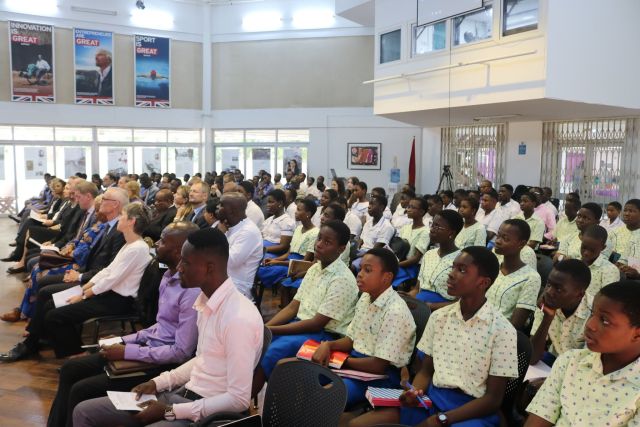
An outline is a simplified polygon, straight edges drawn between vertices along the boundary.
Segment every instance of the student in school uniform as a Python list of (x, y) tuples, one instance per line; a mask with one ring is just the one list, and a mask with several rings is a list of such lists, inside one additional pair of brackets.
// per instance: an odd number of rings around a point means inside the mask
[(433, 218), (440, 212), (443, 210), (443, 203), (441, 198), (437, 195), (430, 195), (425, 197), (427, 204), (427, 212), (423, 218), (423, 222), (429, 229), (433, 222)]
[(513, 218), (521, 212), (519, 203), (512, 199), (513, 193), (514, 192), (513, 187), (509, 184), (504, 184), (499, 187), (498, 192), (498, 203), (496, 208), (504, 219), (509, 219)]
[(412, 198), (407, 207), (407, 215), (412, 220), (412, 224), (408, 224), (401, 228), (399, 236), (408, 242), (410, 246), (406, 259), (399, 262), (399, 270), (394, 280), (393, 284), (394, 288), (406, 281), (417, 277), (419, 270), (419, 265), (424, 253), (426, 252), (430, 242), (429, 235), (429, 230), (424, 225), (422, 221), (427, 208), (426, 201), (422, 198)]
[(285, 193), (281, 190), (273, 190), (268, 194), (267, 201), (267, 210), (270, 215), (264, 222), (261, 228), (262, 235), (264, 240), (265, 254), (265, 258), (274, 258), (288, 251), (296, 225), (294, 220), (289, 217), (285, 212), (284, 208), (285, 202)]
[(622, 281), (605, 286), (595, 298), (591, 315), (585, 326), (585, 340), (587, 348), (568, 351), (558, 357), (551, 372), (527, 409), (530, 414), (524, 427), (575, 426), (636, 426), (640, 424), (640, 396), (638, 380), (640, 373), (640, 297), (637, 281)]
[(477, 211), (475, 219), (484, 226), (486, 230), (487, 238), (490, 241), (494, 239), (500, 225), (505, 219), (496, 208), (496, 205), (498, 201), (498, 194), (492, 189), (481, 195), (479, 202), (481, 207)]
[(615, 231), (616, 241), (616, 247), (615, 251), (621, 256), (617, 263), (621, 272), (624, 273), (627, 278), (636, 280), (640, 279), (640, 273), (637, 266), (640, 262), (640, 199), (630, 199), (625, 204), (623, 214), (624, 227), (620, 227)]
[(348, 207), (347, 199), (343, 197), (338, 197), (332, 204), (336, 204), (340, 205), (345, 212), (344, 216), (341, 220), (349, 227), (351, 234), (350, 241), (358, 241), (361, 235), (363, 224), (359, 217), (354, 214)]
[(443, 209), (447, 210), (451, 210), (458, 211), (458, 209), (453, 202), (454, 200), (454, 195), (453, 191), (449, 190), (442, 190), (439, 195), (442, 199), (443, 203)]
[[(592, 297), (585, 293), (591, 279), (590, 269), (581, 260), (569, 259), (557, 263), (550, 273), (544, 292), (534, 313), (534, 319), (531, 333), (532, 355), (529, 364), (534, 365), (541, 360), (551, 367), (557, 357), (568, 350), (584, 348), (584, 327), (591, 313)], [(547, 352), (546, 344), (550, 340), (550, 345)]]
[(605, 247), (607, 239), (607, 231), (602, 227), (598, 225), (591, 225), (585, 229), (582, 235), (581, 247), (580, 251), (581, 255), (581, 260), (589, 267), (591, 274), (591, 281), (586, 291), (587, 294), (594, 298), (601, 288), (609, 284), (620, 280), (620, 272), (617, 267), (606, 258), (602, 253)]
[(531, 192), (536, 195), (537, 199), (535, 210), (536, 215), (543, 221), (545, 228), (544, 237), (549, 240), (552, 238), (552, 233), (556, 226), (557, 210), (549, 201), (546, 193), (539, 187), (532, 187)]
[(623, 226), (624, 224), (620, 215), (622, 211), (622, 206), (618, 201), (613, 201), (608, 204), (606, 210), (607, 218), (601, 220), (600, 225), (606, 229), (608, 233), (612, 233), (614, 231), (618, 228)]
[[(371, 191), (371, 197), (376, 196), (384, 198), (388, 200), (387, 197), (386, 191), (381, 187), (374, 187)], [(385, 218), (391, 222), (392, 217), (392, 213), (388, 205), (387, 205), (384, 210), (383, 214), (384, 218)], [(368, 212), (366, 216), (367, 220), (368, 220), (370, 216), (369, 217)]]
[[(291, 219), (295, 220), (295, 213), (297, 210), (297, 205), (296, 201), (297, 193), (295, 190), (287, 189), (284, 190), (286, 198), (286, 207), (285, 212), (289, 215)], [(281, 188), (276, 188), (277, 189), (283, 189)]]
[(552, 240), (558, 242), (565, 242), (570, 241), (578, 235), (579, 231), (576, 222), (577, 213), (581, 207), (581, 202), (578, 200), (570, 199), (565, 201), (564, 211), (565, 215), (561, 217), (557, 223), (556, 227), (551, 234)]
[(543, 241), (545, 229), (545, 225), (535, 212), (535, 208), (538, 204), (537, 196), (533, 193), (526, 193), (521, 196), (520, 201), (521, 213), (515, 216), (514, 218), (524, 220), (529, 225), (530, 231), (530, 237), (527, 244), (535, 250), (538, 246)]
[(367, 387), (397, 387), (400, 380), (399, 369), (408, 364), (415, 345), (416, 330), (414, 321), (407, 305), (391, 286), (398, 269), (398, 262), (393, 252), (383, 248), (375, 248), (368, 251), (363, 257), (361, 269), (357, 277), (357, 285), (362, 294), (356, 305), (355, 313), (344, 338), (332, 341), (323, 341), (313, 356), (313, 362), (327, 366), (331, 351), (342, 351), (351, 355), (344, 363), (343, 368), (375, 374), (385, 374), (387, 378), (367, 382), (343, 377), (347, 390), (346, 410), (366, 400), (365, 395)]
[[(385, 423), (400, 423), (404, 425), (435, 426), (499, 426), (498, 411), (502, 402), (508, 380), (518, 376), (517, 337), (515, 329), (487, 299), (485, 295), (498, 273), (498, 264), (494, 255), (484, 247), (466, 247), (456, 258), (448, 280), (448, 290), (458, 301), (433, 313), (417, 346), (425, 355), (421, 368), (413, 380), (414, 390), (404, 392), (401, 397), (402, 408), (380, 408), (352, 421), (349, 427), (361, 427)], [(429, 411), (420, 406), (416, 397), (427, 395), (434, 404)]]
[(479, 208), (479, 203), (474, 199), (465, 198), (461, 200), (460, 207), (458, 211), (464, 220), (464, 227), (456, 237), (455, 242), (456, 246), (461, 249), (470, 246), (485, 246), (487, 242), (487, 231), (483, 224), (474, 219)]
[(528, 224), (522, 219), (512, 219), (504, 222), (499, 229), (496, 241), (495, 251), (504, 257), (500, 267), (500, 272), (495, 282), (488, 291), (486, 296), (489, 301), (509, 319), (516, 329), (523, 329), (525, 324), (531, 313), (535, 310), (541, 283), (541, 278), (537, 271), (524, 263), (520, 257), (521, 251), (530, 239), (530, 230)]
[(367, 190), (368, 188), (366, 182), (360, 181), (353, 185), (353, 193), (355, 200), (353, 204), (350, 207), (351, 212), (357, 216), (364, 223), (364, 218), (368, 211), (369, 201), (366, 200)]
[(338, 193), (334, 190), (330, 189), (326, 189), (326, 190), (322, 192), (319, 201), (319, 206), (312, 218), (312, 222), (314, 226), (319, 228), (321, 224), (321, 215), (325, 208), (335, 201), (338, 197)]
[(309, 199), (302, 199), (297, 203), (296, 220), (301, 224), (295, 228), (288, 251), (280, 256), (273, 258), (268, 258), (264, 260), (264, 265), (259, 267), (257, 275), (261, 282), (268, 287), (272, 287), (287, 277), (288, 268), (290, 260), (302, 260), (311, 261), (313, 258), (313, 252), (316, 239), (318, 234), (318, 230), (311, 221), (317, 209), (315, 202)]
[[(577, 214), (576, 219), (576, 225), (579, 231), (578, 235), (574, 236), (571, 240), (561, 242), (560, 246), (554, 257), (554, 262), (567, 258), (580, 258), (581, 236), (585, 229), (591, 225), (597, 225), (602, 214), (602, 208), (598, 204), (589, 202), (582, 205)], [(614, 249), (615, 241), (614, 236), (609, 235), (607, 239), (607, 244), (601, 253), (608, 259)]]
[[(520, 257), (523, 262), (530, 267), (535, 270), (537, 270), (537, 256), (534, 250), (530, 246), (526, 245), (520, 250)], [(504, 256), (495, 252), (495, 246), (492, 251), (497, 258), (501, 265), (504, 259)]]
[(349, 230), (345, 224), (336, 220), (326, 222), (321, 228), (315, 246), (315, 255), (318, 262), (308, 270), (293, 300), (266, 324), (273, 334), (273, 339), (254, 376), (253, 392), (258, 393), (278, 361), (295, 355), (306, 340), (311, 339), (319, 342), (336, 339), (346, 334), (348, 326), (353, 318), (358, 295), (356, 280), (349, 269), (340, 259), (340, 255), (349, 242)]
[(459, 251), (455, 244), (455, 238), (463, 226), (463, 220), (459, 213), (449, 210), (444, 210), (435, 216), (429, 235), (431, 242), (439, 244), (439, 247), (427, 251), (422, 260), (417, 282), (410, 294), (420, 300), (428, 303), (432, 309), (451, 303), (455, 298), (447, 293), (447, 277), (452, 268), (453, 262)]
[(372, 196), (368, 208), (368, 213), (371, 218), (365, 223), (361, 234), (359, 249), (359, 257), (352, 264), (358, 272), (362, 258), (360, 257), (369, 250), (373, 248), (381, 248), (389, 244), (395, 233), (395, 230), (389, 221), (383, 215), (387, 203), (387, 199), (379, 196)]
[[(415, 193), (411, 190), (407, 190), (400, 193), (399, 205), (396, 208), (392, 215), (391, 222), (397, 232), (400, 232), (402, 228), (406, 225), (414, 223), (412, 219), (408, 217), (407, 210), (409, 203), (411, 199), (415, 198)], [(425, 204), (426, 207), (426, 201)]]

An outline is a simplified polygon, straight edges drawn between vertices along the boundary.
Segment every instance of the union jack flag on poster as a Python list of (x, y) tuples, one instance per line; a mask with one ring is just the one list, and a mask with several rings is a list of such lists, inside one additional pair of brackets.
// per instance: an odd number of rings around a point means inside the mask
[(54, 37), (53, 26), (41, 24), (15, 21), (9, 21), (9, 25), (11, 84), (12, 101), (18, 102), (51, 103), (55, 102), (54, 59), (53, 45)]

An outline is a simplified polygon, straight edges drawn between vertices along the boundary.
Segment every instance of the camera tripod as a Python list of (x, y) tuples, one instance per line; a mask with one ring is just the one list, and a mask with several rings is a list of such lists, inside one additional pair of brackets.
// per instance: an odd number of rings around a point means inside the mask
[(443, 171), (440, 178), (436, 194), (443, 190), (448, 190), (453, 191), (453, 177), (450, 169), (450, 165), (443, 166)]

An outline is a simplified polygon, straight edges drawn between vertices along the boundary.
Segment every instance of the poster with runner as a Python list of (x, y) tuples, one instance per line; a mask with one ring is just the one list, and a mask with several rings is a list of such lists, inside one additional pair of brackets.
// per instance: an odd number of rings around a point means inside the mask
[(139, 35), (135, 35), (134, 39), (135, 47), (135, 105), (139, 107), (164, 108), (170, 108), (170, 39), (161, 37)]
[(74, 28), (75, 95), (75, 104), (114, 105), (113, 78), (113, 33), (109, 32)]
[(11, 100), (18, 102), (55, 103), (54, 84), (54, 62), (53, 41), (54, 37), (53, 26), (40, 24), (15, 21), (9, 21), (10, 58), (11, 70)]

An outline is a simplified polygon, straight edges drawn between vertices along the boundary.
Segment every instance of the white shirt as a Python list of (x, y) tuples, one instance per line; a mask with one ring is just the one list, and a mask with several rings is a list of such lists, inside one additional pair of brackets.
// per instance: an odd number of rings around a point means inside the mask
[(254, 222), (258, 228), (261, 228), (263, 224), (265, 218), (263, 213), (259, 206), (255, 204), (252, 199), (247, 203), (246, 214), (247, 218)]
[(261, 233), (257, 226), (250, 219), (246, 218), (231, 228), (225, 234), (229, 244), (229, 255), (227, 265), (227, 273), (233, 280), (239, 291), (251, 300), (251, 290), (256, 272), (262, 259), (263, 253), (263, 241)]
[(619, 215), (613, 223), (611, 223), (608, 217), (602, 220), (601, 221), (599, 225), (606, 229), (609, 234), (610, 234), (615, 230), (620, 227), (624, 225)]
[(263, 239), (272, 243), (280, 244), (281, 236), (293, 236), (296, 226), (295, 221), (290, 218), (287, 214), (283, 214), (276, 218), (273, 215), (265, 220), (261, 229)]
[(476, 220), (484, 225), (488, 232), (497, 233), (500, 226), (505, 219), (496, 208), (487, 215), (484, 210), (485, 209), (479, 208), (476, 216)]
[(521, 211), (519, 203), (512, 199), (508, 203), (504, 205), (500, 202), (496, 205), (495, 211), (496, 209), (505, 220), (513, 218), (517, 215), (521, 213)]
[(112, 262), (98, 273), (89, 281), (95, 285), (92, 288), (93, 293), (97, 295), (111, 290), (125, 297), (129, 296), (136, 297), (142, 276), (151, 259), (147, 243), (140, 239), (134, 242), (125, 244), (119, 251)]
[(450, 204), (443, 208), (443, 210), (449, 210), (458, 211), (458, 208), (452, 203), (450, 203)]
[(297, 204), (296, 202), (292, 202), (286, 209), (286, 213), (295, 221), (295, 213), (297, 209)]
[(404, 208), (401, 206), (399, 204), (391, 219), (391, 222), (395, 229), (399, 231), (404, 225), (410, 224), (414, 221), (408, 217)]
[(395, 230), (391, 224), (386, 218), (382, 217), (377, 224), (373, 225), (373, 218), (369, 219), (365, 224), (362, 231), (361, 238), (363, 242), (360, 250), (365, 250), (372, 249), (375, 244), (382, 243), (385, 245), (389, 244), (395, 233)]
[(315, 182), (314, 184), (306, 189), (305, 194), (314, 196), (316, 199), (320, 199), (322, 192), (317, 188)]
[(40, 70), (44, 70), (49, 71), (51, 68), (47, 61), (43, 59), (41, 59), (36, 62), (36, 67)]
[(369, 201), (365, 201), (363, 202), (355, 202), (351, 207), (350, 212), (351, 212), (357, 216), (359, 218), (363, 218), (368, 212)]
[(320, 229), (321, 223), (322, 207), (320, 206), (318, 206), (316, 212), (311, 219), (312, 224), (316, 227)]
[(354, 235), (357, 238), (359, 238), (361, 234), (363, 226), (361, 219), (355, 214), (349, 210), (346, 214), (345, 218), (343, 222), (348, 226), (350, 230), (350, 234)]
[(239, 293), (234, 285), (233, 281), (229, 278), (217, 289), (209, 300), (202, 292), (196, 300), (193, 307), (197, 311), (198, 343), (195, 357), (173, 370), (164, 372), (153, 379), (158, 391), (174, 390), (183, 385), (204, 398), (189, 402), (173, 404), (173, 408), (177, 419), (187, 419), (196, 421), (211, 414), (223, 411), (241, 412), (249, 406), (253, 371), (259, 360), (263, 344), (264, 328), (262, 318), (253, 304)]

